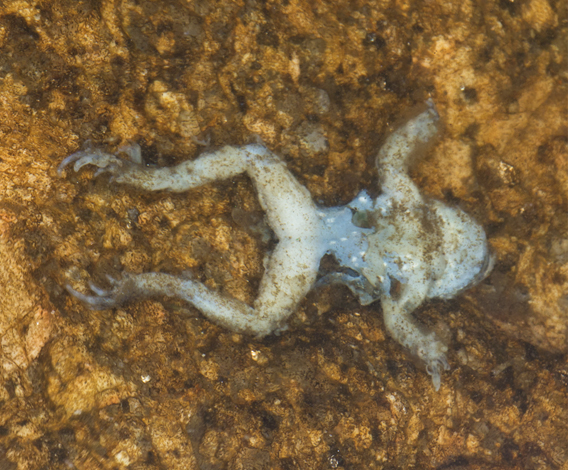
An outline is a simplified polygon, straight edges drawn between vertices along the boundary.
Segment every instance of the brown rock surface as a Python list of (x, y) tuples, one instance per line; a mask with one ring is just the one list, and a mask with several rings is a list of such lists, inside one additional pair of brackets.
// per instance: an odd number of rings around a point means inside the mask
[[(342, 469), (568, 469), (568, 236), (567, 9), (561, 0), (492, 1), (276, 2), (87, 0), (5, 0), (0, 6), (0, 469)], [(106, 274), (158, 270), (180, 274), (187, 270), (210, 287), (251, 302), (263, 272), (262, 255), (273, 244), (258, 216), (260, 208), (251, 184), (244, 176), (183, 194), (143, 194), (93, 178), (90, 169), (58, 179), (55, 168), (63, 158), (87, 143), (112, 150), (132, 139), (141, 144), (147, 162), (168, 166), (199, 155), (208, 139), (214, 147), (260, 140), (281, 156), (319, 204), (346, 204), (362, 188), (378, 194), (374, 156), (386, 134), (431, 96), (446, 126), (436, 144), (416, 166), (412, 175), (426, 194), (463, 207), (485, 226), (498, 262), (485, 283), (449, 302), (431, 301), (415, 315), (447, 333), (451, 368), (436, 394), (426, 373), (385, 334), (379, 303), (361, 308), (346, 289), (322, 288), (311, 293), (291, 320), (289, 332), (257, 341), (213, 326), (188, 305), (169, 299), (140, 302), (115, 311), (89, 312), (61, 287), (67, 282), (84, 289), (89, 280), (104, 286)]]

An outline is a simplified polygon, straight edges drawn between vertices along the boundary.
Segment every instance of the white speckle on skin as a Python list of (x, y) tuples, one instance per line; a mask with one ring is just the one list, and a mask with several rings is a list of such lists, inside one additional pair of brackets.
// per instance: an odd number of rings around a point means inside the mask
[[(137, 162), (139, 151), (135, 148), (125, 151), (136, 158), (127, 161), (99, 150), (80, 151), (63, 160), (57, 173), (73, 162), (75, 171), (89, 164), (99, 167), (97, 173), (110, 172), (112, 182), (126, 184), (145, 190), (186, 191), (208, 183), (245, 173), (251, 178), (258, 192), (260, 203), (279, 242), (268, 260), (257, 298), (252, 306), (212, 291), (199, 282), (162, 273), (126, 274), (107, 291), (95, 287), (93, 295), (85, 295), (66, 285), (70, 293), (95, 309), (113, 308), (132, 299), (162, 295), (179, 297), (194, 305), (209, 319), (238, 333), (248, 333), (260, 337), (286, 329), (285, 322), (315, 283), (321, 258), (327, 253), (333, 254), (340, 265), (351, 271), (332, 273), (319, 282), (340, 282), (348, 286), (364, 306), (380, 298), (386, 328), (394, 339), (423, 361), (437, 391), (440, 387), (442, 370), (450, 369), (445, 354), (448, 348), (434, 334), (417, 325), (411, 314), (424, 300), (435, 297), (448, 299), (484, 278), (493, 266), (483, 228), (460, 209), (423, 197), (407, 173), (410, 157), (437, 133), (438, 115), (430, 102), (430, 107), (396, 131), (386, 140), (377, 157), (382, 194), (373, 199), (363, 190), (347, 207), (317, 208), (306, 188), (297, 181), (279, 158), (262, 145), (228, 146), (172, 168), (149, 168)], [(365, 221), (365, 227), (356, 226), (356, 220)], [(252, 349), (251, 356), (256, 361), (259, 353)], [(150, 376), (142, 376), (143, 383), (150, 381)]]

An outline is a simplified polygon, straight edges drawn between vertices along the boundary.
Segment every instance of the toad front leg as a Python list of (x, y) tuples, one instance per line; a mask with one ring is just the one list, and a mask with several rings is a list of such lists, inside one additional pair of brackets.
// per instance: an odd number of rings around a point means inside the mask
[(113, 181), (148, 190), (186, 191), (216, 180), (225, 179), (246, 172), (256, 187), (261, 205), (279, 241), (268, 262), (265, 274), (260, 284), (258, 296), (252, 307), (240, 301), (220, 295), (197, 282), (162, 273), (126, 274), (121, 281), (115, 281), (112, 289), (107, 291), (91, 286), (95, 296), (84, 295), (67, 286), (69, 292), (93, 308), (99, 309), (115, 307), (130, 300), (162, 295), (179, 297), (194, 305), (209, 319), (234, 331), (264, 336), (281, 327), (313, 285), (323, 251), (320, 244), (321, 222), (308, 191), (291, 175), (282, 161), (261, 145), (250, 145), (243, 147), (226, 147), (171, 168), (150, 168), (95, 150), (79, 152), (65, 159), (58, 169), (59, 173), (72, 162), (75, 170), (89, 164), (99, 167), (97, 173), (110, 172)]
[(437, 131), (438, 116), (434, 108), (430, 107), (396, 131), (388, 138), (378, 154), (377, 161), (381, 186), (383, 192), (375, 202), (375, 208), (370, 215), (374, 218), (376, 232), (368, 236), (369, 248), (365, 258), (366, 264), (362, 272), (370, 283), (382, 289), (381, 301), (386, 327), (392, 337), (424, 362), (437, 391), (440, 387), (442, 371), (450, 368), (445, 355), (447, 348), (443, 342), (416, 322), (411, 313), (426, 300), (433, 297), (451, 298), (467, 287), (478, 282), (486, 276), (492, 267), (492, 260), (483, 228), (461, 210), (424, 197), (408, 175), (408, 170), (412, 157), (434, 137)]

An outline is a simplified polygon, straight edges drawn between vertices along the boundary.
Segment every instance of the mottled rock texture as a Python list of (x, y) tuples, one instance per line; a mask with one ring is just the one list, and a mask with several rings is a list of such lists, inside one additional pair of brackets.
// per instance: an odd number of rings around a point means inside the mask
[[(567, 6), (559, 0), (319, 2), (297, 1), (244, 1), (4, 0), (0, 10), (0, 469), (283, 469), (568, 469), (568, 239)], [(61, 160), (87, 143), (112, 150), (132, 139), (140, 144), (150, 164), (169, 165), (197, 156), (205, 147), (261, 141), (281, 156), (319, 204), (346, 204), (363, 187), (378, 195), (374, 155), (388, 133), (430, 99), (434, 100), (445, 126), (438, 141), (415, 166), (411, 175), (424, 192), (465, 209), (485, 227), (498, 260), (492, 275), (478, 287), (449, 302), (429, 302), (415, 316), (448, 339), (451, 370), (436, 394), (426, 373), (384, 332), (379, 303), (361, 308), (347, 289), (323, 288), (312, 292), (292, 319), (289, 332), (259, 342), (212, 325), (186, 305), (166, 299), (142, 302), (117, 311), (90, 312), (61, 289), (64, 282), (105, 284), (105, 275), (154, 270), (194, 276), (212, 288), (250, 302), (263, 272), (263, 253), (274, 245), (249, 180), (243, 176), (184, 194), (141, 194), (94, 179), (88, 169), (60, 180), (54, 170)]]

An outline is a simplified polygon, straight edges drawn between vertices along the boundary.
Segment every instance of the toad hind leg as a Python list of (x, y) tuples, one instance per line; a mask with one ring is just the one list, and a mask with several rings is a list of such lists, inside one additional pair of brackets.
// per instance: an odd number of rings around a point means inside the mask
[(280, 241), (268, 260), (267, 268), (260, 285), (259, 294), (252, 307), (242, 302), (217, 294), (198, 282), (177, 278), (168, 274), (154, 273), (127, 275), (108, 292), (94, 288), (95, 296), (82, 295), (68, 286), (69, 292), (93, 308), (110, 308), (124, 303), (130, 299), (162, 295), (179, 297), (191, 303), (210, 319), (234, 331), (264, 336), (279, 328), (310, 289), (315, 281), (320, 258), (323, 254), (319, 237), (321, 223), (308, 191), (290, 174), (283, 162), (261, 145), (250, 145), (243, 147), (227, 147), (171, 168), (149, 168), (121, 160), (114, 156), (96, 151), (88, 151), (66, 158), (58, 170), (73, 162), (76, 170), (86, 164), (92, 164), (111, 173), (115, 182), (132, 185), (141, 189), (156, 190), (185, 191), (219, 179), (225, 179), (246, 172), (256, 187), (261, 205), (265, 211), (270, 225)]
[(112, 280), (112, 289), (104, 290), (91, 285), (91, 290), (97, 295), (85, 295), (75, 290), (67, 284), (66, 288), (70, 293), (94, 310), (101, 310), (117, 307), (129, 301), (137, 301), (158, 296), (176, 297), (191, 303), (206, 317), (216, 323), (233, 331), (252, 334), (258, 336), (265, 336), (280, 327), (278, 320), (272, 317), (269, 312), (258, 312), (252, 307), (238, 300), (215, 293), (202, 284), (193, 280), (183, 279), (169, 274), (152, 272), (140, 274), (124, 274), (120, 280)]

